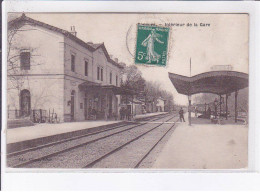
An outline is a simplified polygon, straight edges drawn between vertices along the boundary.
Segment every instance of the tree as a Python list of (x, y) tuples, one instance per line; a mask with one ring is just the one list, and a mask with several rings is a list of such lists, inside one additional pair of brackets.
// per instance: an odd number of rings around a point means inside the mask
[(164, 99), (165, 103), (165, 109), (166, 111), (170, 111), (173, 110), (174, 100), (173, 95), (165, 90), (161, 89), (161, 84), (155, 81), (146, 81), (144, 92), (145, 96), (145, 101), (146, 103), (151, 102), (153, 105), (153, 107), (156, 106), (158, 98), (160, 98)]
[[(10, 82), (9, 83), (7, 88), (8, 90), (15, 89), (19, 91), (20, 93), (21, 89), (25, 83), (26, 82), (28, 82), (28, 78), (27, 71), (22, 69), (21, 66), (21, 51), (23, 47), (21, 46), (20, 42), (22, 38), (21, 34), (27, 31), (35, 30), (30, 28), (24, 29), (20, 28), (24, 25), (20, 22), (15, 21), (20, 18), (18, 18), (13, 20), (8, 23), (7, 44), (7, 76)], [(41, 65), (41, 63), (34, 63), (37, 59), (41, 55), (37, 54), (37, 48), (29, 47), (25, 49), (30, 52), (30, 67)]]
[(173, 110), (174, 108), (174, 99), (172, 94), (167, 91), (163, 90), (165, 91), (162, 91), (162, 98), (165, 99), (165, 111), (168, 111), (169, 112)]
[(132, 65), (125, 68), (123, 74), (124, 74), (123, 77), (124, 80), (122, 86), (123, 87), (127, 89), (133, 90), (137, 92), (140, 92), (144, 90), (145, 81), (140, 70), (136, 67), (136, 66)]
[[(152, 105), (152, 111), (155, 111), (154, 108), (156, 106), (158, 98), (163, 98), (165, 101), (165, 108), (168, 110), (172, 110), (174, 102), (173, 101), (173, 95), (170, 93), (166, 91), (161, 89), (162, 88), (159, 82), (153, 81), (147, 81), (142, 77), (142, 73), (141, 72), (136, 66), (132, 65), (125, 68), (123, 76), (124, 80), (122, 84), (123, 88), (135, 91), (137, 94), (137, 99), (144, 101), (146, 106), (148, 107), (148, 103)], [(122, 101), (127, 100), (124, 96)]]
[[(22, 15), (21, 17), (14, 19), (11, 17), (13, 20), (8, 22), (7, 39), (7, 76), (8, 82), (7, 86), (8, 94), (8, 106), (12, 109), (19, 109), (21, 105), (21, 101), (16, 99), (20, 97), (22, 89), (27, 89), (31, 92), (30, 85), (30, 81), (28, 74), (30, 73), (27, 71), (32, 69), (36, 66), (42, 65), (42, 61), (38, 59), (42, 57), (38, 53), (38, 48), (30, 46), (30, 42), (26, 42), (24, 35), (29, 31), (36, 30), (29, 25), (25, 25), (21, 19), (21, 18), (26, 16)], [(37, 105), (43, 101), (43, 98), (47, 96), (43, 92), (37, 96), (36, 94), (32, 94), (34, 95), (35, 102), (30, 104), (30, 108), (36, 108)], [(24, 63), (28, 65), (25, 67), (20, 64), (25, 64)], [(24, 46), (24, 42), (28, 43), (28, 45)]]
[[(141, 71), (135, 66), (133, 65), (126, 67), (123, 72), (123, 81), (121, 85), (122, 88), (129, 90), (131, 90), (140, 95), (142, 92), (144, 88), (145, 80), (143, 79)], [(129, 100), (127, 96), (122, 96), (122, 101), (125, 101), (127, 104)]]

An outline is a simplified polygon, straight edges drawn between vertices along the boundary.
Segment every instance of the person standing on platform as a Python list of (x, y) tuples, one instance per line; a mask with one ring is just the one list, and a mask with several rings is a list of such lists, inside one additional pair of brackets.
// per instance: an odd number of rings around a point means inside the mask
[(124, 107), (121, 107), (119, 113), (120, 111), (120, 120), (123, 120), (124, 118), (123, 116), (124, 112), (123, 114), (124, 110)]
[(126, 118), (126, 112), (127, 110), (124, 106), (122, 111), (123, 119), (124, 121)]
[(209, 118), (210, 120), (211, 116), (211, 109), (212, 108), (208, 107), (207, 114), (207, 118)]
[(195, 106), (195, 117), (197, 117), (198, 109), (197, 111), (197, 106)]
[(97, 113), (94, 107), (92, 110), (92, 115), (94, 120), (98, 119), (97, 118)]
[(128, 122), (130, 119), (131, 121), (131, 109), (129, 108), (128, 107), (126, 111), (127, 117)]
[(108, 118), (108, 115), (107, 108), (104, 108), (104, 113), (105, 119), (107, 122)]
[(184, 116), (184, 112), (182, 108), (182, 106), (179, 112), (180, 121), (182, 122), (182, 119), (184, 123), (185, 121)]

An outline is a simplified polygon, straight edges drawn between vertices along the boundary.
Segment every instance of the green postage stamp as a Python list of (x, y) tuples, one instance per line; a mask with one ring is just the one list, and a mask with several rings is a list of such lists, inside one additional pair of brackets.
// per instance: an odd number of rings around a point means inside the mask
[(169, 31), (170, 29), (168, 27), (152, 26), (138, 24), (137, 27), (136, 51), (135, 56), (135, 63), (138, 64), (156, 65), (159, 66), (166, 66), (167, 58), (168, 43), (169, 35)]

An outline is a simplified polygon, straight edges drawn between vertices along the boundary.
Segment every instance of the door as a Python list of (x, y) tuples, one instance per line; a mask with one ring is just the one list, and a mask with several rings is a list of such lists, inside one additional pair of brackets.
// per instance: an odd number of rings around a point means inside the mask
[(75, 117), (75, 93), (74, 89), (71, 93), (71, 121), (74, 121)]
[(112, 96), (110, 94), (109, 99), (109, 117), (113, 116), (112, 115)]
[(88, 118), (88, 99), (86, 98), (84, 98), (84, 112), (85, 120), (89, 119)]

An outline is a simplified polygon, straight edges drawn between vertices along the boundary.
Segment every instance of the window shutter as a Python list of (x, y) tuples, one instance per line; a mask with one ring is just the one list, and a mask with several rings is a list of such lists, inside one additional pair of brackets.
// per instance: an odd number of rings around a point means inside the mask
[(20, 55), (20, 59), (21, 69), (24, 70), (30, 70), (30, 52), (21, 52)]

